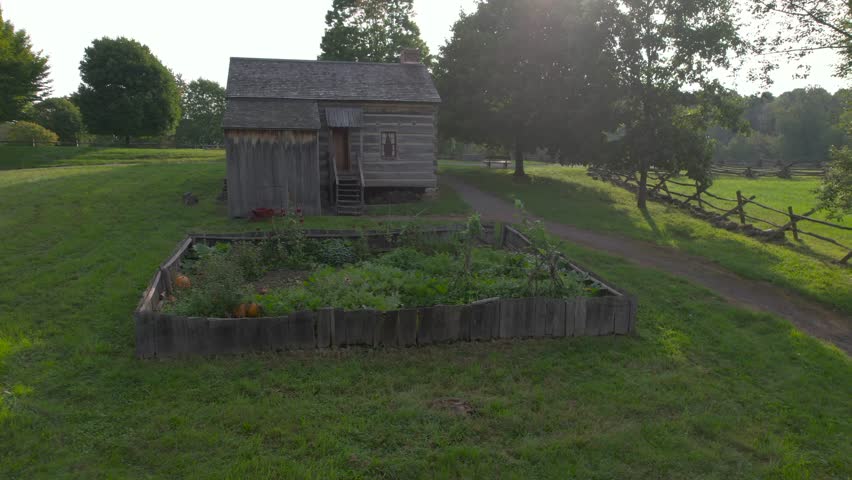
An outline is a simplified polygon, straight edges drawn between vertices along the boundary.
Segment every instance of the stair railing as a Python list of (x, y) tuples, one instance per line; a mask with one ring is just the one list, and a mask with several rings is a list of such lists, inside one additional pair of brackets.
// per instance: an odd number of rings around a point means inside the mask
[(364, 197), (365, 189), (365, 183), (363, 170), (362, 168), (360, 155), (356, 153), (356, 161), (359, 175), (360, 179), (360, 201), (361, 205), (365, 205), (365, 195)]
[(337, 197), (337, 187), (339, 182), (338, 171), (336, 165), (336, 158), (333, 152), (329, 153), (329, 157), (331, 165), (331, 196), (332, 204), (336, 205), (338, 200)]

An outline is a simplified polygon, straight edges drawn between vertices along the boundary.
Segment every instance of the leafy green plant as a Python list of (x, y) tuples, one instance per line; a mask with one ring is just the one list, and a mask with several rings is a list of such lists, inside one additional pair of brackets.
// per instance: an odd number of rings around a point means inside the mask
[(310, 255), (320, 263), (327, 265), (338, 267), (348, 264), (359, 262), (360, 257), (353, 246), (352, 243), (342, 239), (328, 239), (322, 241), (310, 243), (312, 247)]
[(176, 301), (166, 307), (166, 311), (182, 315), (195, 315), (215, 317), (229, 317), (236, 307), (250, 297), (250, 291), (240, 266), (232, 259), (225, 255), (215, 254), (210, 254), (199, 259), (195, 266), (197, 274), (193, 278), (193, 287), (183, 292), (179, 292)]

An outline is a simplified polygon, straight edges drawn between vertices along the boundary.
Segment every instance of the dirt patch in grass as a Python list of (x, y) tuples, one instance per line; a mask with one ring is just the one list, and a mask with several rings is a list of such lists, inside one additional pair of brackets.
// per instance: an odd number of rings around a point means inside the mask
[(462, 399), (456, 398), (439, 398), (441, 399), (436, 399), (430, 402), (429, 407), (435, 409), (444, 411), (461, 416), (473, 416), (476, 412), (475, 408), (468, 402)]

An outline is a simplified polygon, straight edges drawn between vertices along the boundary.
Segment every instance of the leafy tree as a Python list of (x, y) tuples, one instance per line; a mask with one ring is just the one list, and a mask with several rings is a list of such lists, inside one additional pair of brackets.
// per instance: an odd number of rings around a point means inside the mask
[(219, 144), (223, 143), (222, 121), (225, 108), (225, 89), (216, 82), (200, 78), (190, 82), (183, 90), (181, 105), (183, 116), (176, 133), (176, 139), (179, 144)]
[(476, 12), (463, 16), (454, 24), (452, 37), (443, 48), (436, 70), (437, 86), (444, 102), (439, 112), (440, 131), (462, 140), (515, 150), (515, 175), (524, 176), (523, 151), (536, 147), (546, 147), (574, 160), (581, 160), (595, 151), (604, 126), (609, 123), (610, 105), (618, 91), (612, 77), (610, 57), (600, 52), (607, 50), (607, 32), (601, 28), (602, 4), (571, 0), (492, 0), (478, 4)]
[(26, 119), (38, 124), (58, 134), (60, 140), (64, 142), (74, 142), (78, 140), (83, 130), (83, 124), (82, 115), (78, 107), (66, 98), (50, 98), (26, 108), (25, 115)]
[(782, 94), (771, 106), (775, 120), (775, 128), (781, 139), (782, 155), (785, 160), (803, 162), (822, 162), (828, 157), (829, 146), (843, 143), (844, 135), (838, 123), (842, 107), (838, 100), (822, 88), (811, 88), (809, 89), (798, 89)]
[(391, 63), (396, 62), (403, 48), (415, 48), (420, 49), (424, 64), (431, 65), (431, 59), (427, 45), (420, 36), (420, 30), (414, 20), (413, 0), (334, 0), (331, 8), (326, 14), (326, 29), (321, 44), (320, 60), (363, 61), (370, 62)]
[[(841, 146), (831, 146), (829, 153), (830, 161), (824, 178), (818, 192), (818, 207), (827, 211), (830, 217), (839, 219), (848, 214), (852, 214), (852, 143)], [(847, 139), (852, 139), (852, 91), (842, 90), (837, 95), (842, 96), (846, 106), (845, 110), (840, 119), (839, 124), (845, 131), (848, 136)]]
[(48, 58), (39, 51), (34, 51), (29, 37), (24, 30), (16, 30), (11, 22), (3, 19), (2, 10), (0, 10), (0, 122), (17, 119), (25, 106), (46, 96), (50, 92), (48, 75), (49, 71)]
[[(755, 19), (750, 29), (759, 32), (752, 44), (753, 51), (760, 60), (761, 68), (757, 75), (768, 84), (772, 83), (771, 74), (778, 67), (780, 62), (796, 62), (819, 50), (834, 50), (840, 54), (841, 60), (837, 66), (837, 74), (842, 77), (848, 76), (852, 71), (852, 2), (840, 0), (749, 0), (750, 12)], [(805, 76), (809, 73), (809, 67), (799, 62), (800, 75)]]
[(18, 121), (10, 128), (8, 136), (8, 141), (12, 142), (27, 143), (35, 142), (37, 144), (52, 144), (57, 142), (59, 138), (57, 134), (35, 123), (24, 121)]
[[(605, 162), (639, 175), (637, 205), (644, 210), (646, 203), (646, 188), (648, 173), (652, 167), (672, 172), (686, 170), (690, 176), (700, 182), (709, 182), (708, 172), (713, 150), (711, 141), (705, 133), (711, 124), (720, 123), (738, 129), (739, 107), (716, 82), (709, 79), (713, 69), (730, 67), (730, 51), (740, 51), (743, 47), (733, 15), (733, 0), (694, 0), (683, 2), (671, 2), (639, 0), (611, 0), (605, 24), (611, 28), (611, 53), (616, 61), (616, 71), (625, 94), (619, 106), (620, 133), (612, 137), (612, 155)], [(700, 93), (689, 95), (682, 93), (688, 87), (698, 87)]]
[(150, 51), (147, 47), (133, 40), (121, 37), (116, 39), (104, 38), (96, 40), (86, 50), (80, 68), (83, 83), (78, 90), (78, 102), (89, 131), (96, 134), (111, 134), (121, 137), (129, 144), (130, 136), (150, 136), (172, 133), (180, 117), (180, 98), (174, 76)]

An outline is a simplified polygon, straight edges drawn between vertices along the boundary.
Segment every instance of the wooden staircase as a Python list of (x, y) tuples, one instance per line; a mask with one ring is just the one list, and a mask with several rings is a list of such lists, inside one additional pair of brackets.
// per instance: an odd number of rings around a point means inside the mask
[(336, 187), (336, 209), (338, 215), (357, 216), (363, 215), (364, 211), (364, 202), (362, 185), (359, 177), (355, 175), (347, 176), (340, 175), (338, 179)]

